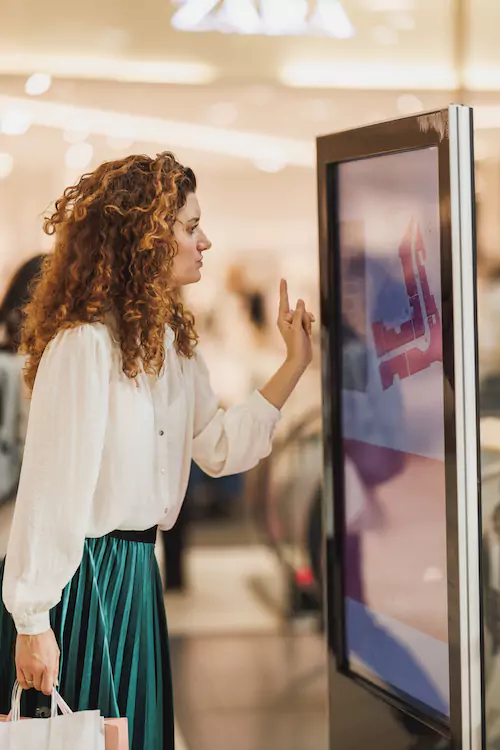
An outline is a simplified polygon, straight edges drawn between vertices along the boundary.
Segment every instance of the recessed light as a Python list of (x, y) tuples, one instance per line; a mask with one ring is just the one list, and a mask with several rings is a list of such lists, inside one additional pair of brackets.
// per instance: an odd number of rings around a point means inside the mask
[(12, 171), (14, 162), (12, 155), (8, 153), (4, 152), (0, 152), (0, 179), (4, 179), (9, 176)]
[(422, 63), (412, 65), (404, 64), (396, 65), (388, 62), (380, 63), (370, 63), (353, 61), (348, 65), (340, 65), (336, 62), (318, 59), (314, 60), (293, 61), (285, 65), (279, 75), (283, 84), (296, 88), (305, 88), (328, 89), (326, 88), (373, 90), (405, 90), (451, 91), (456, 88), (456, 72), (448, 65), (440, 66)]
[(52, 83), (52, 79), (50, 75), (45, 73), (35, 73), (28, 78), (25, 85), (25, 92), (29, 95), (36, 96), (45, 93), (49, 90)]
[(200, 151), (225, 155), (238, 159), (247, 159), (251, 161), (262, 156), (282, 155), (287, 164), (308, 168), (315, 167), (315, 151), (314, 142), (307, 138), (303, 139), (225, 128), (216, 128), (198, 123), (188, 122), (73, 105), (42, 99), (21, 99), (0, 94), (0, 112), (13, 108), (25, 108), (36, 125), (61, 131), (72, 130), (80, 124), (94, 136), (134, 137), (138, 143), (157, 144), (164, 148), (166, 143), (172, 148)]
[(208, 64), (195, 62), (152, 60), (137, 60), (126, 58), (104, 56), (100, 57), (95, 56), (81, 57), (73, 56), (15, 53), (0, 53), (0, 72), (5, 74), (30, 75), (33, 70), (42, 70), (60, 79), (104, 80), (137, 83), (154, 83), (199, 85), (213, 82), (217, 74), (215, 69)]
[(13, 110), (8, 110), (1, 116), (1, 133), (8, 135), (23, 135), (28, 131), (31, 125), (31, 119), (28, 114), (20, 110), (11, 109)]

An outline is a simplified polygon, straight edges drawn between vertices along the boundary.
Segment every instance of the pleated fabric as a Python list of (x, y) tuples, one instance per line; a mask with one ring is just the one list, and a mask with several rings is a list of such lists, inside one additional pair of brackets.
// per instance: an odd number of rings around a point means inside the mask
[[(167, 627), (161, 581), (153, 544), (105, 536), (98, 539), (86, 539), (82, 562), (75, 576), (65, 589), (60, 604), (51, 611), (51, 623), (61, 649), (60, 692), (73, 711), (99, 709), (106, 718), (128, 717), (131, 750), (174, 750), (174, 724), (171, 673)], [(8, 713), (15, 674), (14, 656), (16, 633), (12, 618), (0, 602), (0, 713)], [(23, 695), (22, 716), (47, 716), (49, 699), (32, 689)], [(0, 567), (0, 583), (3, 576), (3, 563)]]

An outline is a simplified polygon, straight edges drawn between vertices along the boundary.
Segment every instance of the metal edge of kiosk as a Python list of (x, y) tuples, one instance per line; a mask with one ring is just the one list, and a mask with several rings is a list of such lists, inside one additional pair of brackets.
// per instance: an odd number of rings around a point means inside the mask
[(480, 750), (484, 744), (482, 656), (482, 632), (480, 580), (480, 547), (481, 539), (479, 454), (477, 340), (474, 191), (473, 126), (472, 109), (459, 105), (449, 107), (449, 132), (452, 244), (453, 306), (455, 361), (455, 403), (456, 453), (459, 560), (462, 731), (463, 750)]
[[(346, 677), (356, 691), (368, 691), (374, 699), (416, 718), (449, 738), (452, 750), (481, 750), (484, 746), (484, 700), (480, 579), (480, 531), (477, 349), (474, 182), (472, 110), (459, 104), (448, 108), (319, 138), (317, 144), (321, 291), (324, 442), (324, 548), (328, 571), (325, 577), (325, 601), (327, 605), (327, 630), (331, 669)], [(447, 306), (448, 327), (443, 329), (445, 408), (445, 418), (449, 423), (445, 430), (446, 509), (448, 576), (448, 604), (451, 710), (448, 731), (399, 701), (350, 675), (345, 667), (343, 606), (339, 592), (342, 588), (342, 546), (340, 525), (344, 510), (332, 499), (340, 494), (343, 505), (343, 471), (336, 470), (342, 460), (342, 449), (339, 445), (339, 391), (341, 376), (334, 370), (339, 361), (339, 308), (331, 297), (340, 293), (339, 270), (334, 256), (339, 243), (329, 217), (331, 194), (336, 195), (336, 181), (330, 168), (345, 161), (433, 146), (439, 148), (439, 174), (442, 304)]]

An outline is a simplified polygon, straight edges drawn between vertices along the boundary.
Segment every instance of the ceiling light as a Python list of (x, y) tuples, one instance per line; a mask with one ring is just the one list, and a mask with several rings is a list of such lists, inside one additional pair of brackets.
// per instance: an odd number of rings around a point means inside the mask
[(50, 88), (52, 81), (50, 74), (44, 73), (35, 73), (28, 78), (25, 85), (25, 91), (28, 95), (37, 96), (46, 93)]
[(203, 84), (212, 82), (216, 78), (214, 68), (204, 63), (190, 62), (133, 60), (116, 57), (86, 57), (46, 55), (42, 54), (22, 54), (6, 53), (0, 55), (0, 74), (31, 74), (32, 70), (43, 70), (54, 78), (69, 79), (105, 80), (140, 83)]
[(31, 125), (31, 120), (28, 114), (23, 111), (15, 109), (7, 109), (1, 116), (1, 133), (8, 135), (23, 135), (28, 131)]
[[(271, 35), (302, 34), (307, 33), (307, 18), (309, 11), (309, 4), (308, 0), (264, 0), (261, 4), (261, 14), (263, 26), (266, 30), (266, 34)], [(241, 0), (237, 0), (241, 4)]]
[(374, 42), (381, 45), (388, 46), (394, 45), (398, 43), (399, 39), (398, 33), (395, 29), (380, 25), (373, 28), (371, 32), (371, 36)]
[[(182, 6), (176, 11), (171, 20), (172, 27), (181, 31), (234, 31), (244, 34), (254, 34), (260, 30), (262, 21), (256, 8), (251, 2), (238, 0), (224, 0), (221, 8), (217, 9), (220, 0), (183, 0)], [(215, 8), (217, 12), (213, 13)]]
[(4, 152), (0, 152), (0, 179), (5, 179), (12, 172), (14, 161), (12, 156), (8, 153)]
[(93, 156), (93, 148), (91, 144), (87, 143), (78, 143), (72, 145), (67, 149), (65, 159), (66, 166), (72, 169), (83, 169), (89, 165)]
[[(304, 140), (224, 128), (216, 128), (209, 126), (145, 116), (135, 115), (72, 105), (41, 99), (24, 99), (0, 95), (0, 113), (4, 107), (24, 106), (35, 124), (64, 131), (74, 129), (76, 123), (80, 123), (93, 135), (132, 137), (142, 143), (150, 143), (163, 147), (193, 149), (205, 152), (221, 154), (241, 159), (257, 159), (262, 155), (283, 154), (283, 159), (290, 165), (311, 168), (315, 166), (315, 143), (308, 139)], [(87, 144), (74, 144), (82, 146)]]
[(256, 34), (274, 36), (299, 35), (305, 36), (319, 34), (339, 38), (347, 38), (353, 36), (354, 30), (340, 0), (257, 0), (200, 0), (173, 0), (179, 7), (171, 18), (171, 26), (179, 31), (192, 32), (217, 32), (255, 35)]
[(331, 62), (319, 61), (295, 61), (284, 66), (280, 76), (282, 82), (291, 87), (314, 88), (327, 88), (373, 90), (406, 90), (410, 89), (421, 90), (453, 91), (456, 87), (456, 72), (450, 67), (441, 67), (431, 64), (404, 65), (406, 64), (376, 63), (367, 64), (354, 61), (343, 61)]
[(208, 119), (211, 124), (217, 127), (229, 127), (234, 124), (238, 116), (238, 111), (236, 106), (232, 103), (220, 102), (211, 106), (208, 111)]
[(221, 27), (227, 26), (227, 31), (236, 31), (245, 34), (255, 34), (262, 30), (262, 22), (258, 12), (254, 5), (249, 2), (241, 2), (241, 0), (223, 0), (223, 5), (217, 15), (217, 20)]
[(393, 12), (388, 15), (388, 21), (391, 26), (395, 29), (401, 31), (410, 31), (416, 28), (415, 17), (408, 13), (397, 12)]
[(397, 102), (398, 111), (403, 115), (407, 115), (422, 111), (424, 107), (422, 102), (417, 96), (410, 94), (406, 94), (398, 97)]
[(195, 30), (209, 15), (218, 4), (218, 0), (198, 0), (196, 1), (176, 0), (181, 6), (174, 14), (171, 20), (172, 27), (179, 30)]
[(341, 3), (337, 0), (322, 1), (318, 0), (315, 11), (310, 22), (311, 28), (323, 34), (339, 39), (346, 39), (355, 36), (355, 29)]

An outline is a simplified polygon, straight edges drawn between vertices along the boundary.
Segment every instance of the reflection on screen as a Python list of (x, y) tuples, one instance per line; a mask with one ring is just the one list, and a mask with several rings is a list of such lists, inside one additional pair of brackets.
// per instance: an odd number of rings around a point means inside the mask
[(344, 453), (345, 519), (345, 577), (347, 653), (351, 670), (425, 711), (449, 717), (449, 668), (448, 653), (444, 428), (438, 166), (437, 147), (345, 163), (338, 166), (340, 258), (342, 321), (342, 426)]

